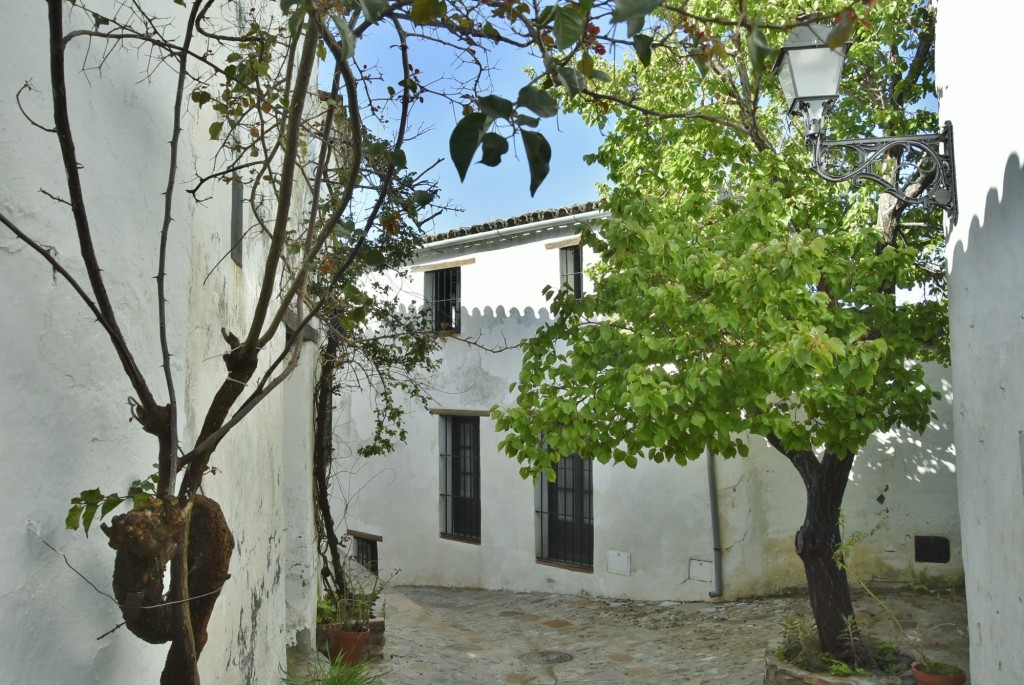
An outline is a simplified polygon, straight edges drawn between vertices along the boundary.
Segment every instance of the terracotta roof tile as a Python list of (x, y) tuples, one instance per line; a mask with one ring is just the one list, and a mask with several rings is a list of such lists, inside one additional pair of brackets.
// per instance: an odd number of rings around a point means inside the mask
[(510, 228), (544, 220), (570, 216), (600, 209), (600, 204), (597, 200), (568, 206), (525, 213), (511, 218), (495, 220), (471, 226), (455, 229), (425, 238), (424, 243), (428, 244), (461, 236), (479, 234), (500, 229)]

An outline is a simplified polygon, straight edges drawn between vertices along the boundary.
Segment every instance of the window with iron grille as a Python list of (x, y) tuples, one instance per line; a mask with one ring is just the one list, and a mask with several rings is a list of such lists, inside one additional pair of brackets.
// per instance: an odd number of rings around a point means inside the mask
[(431, 309), (433, 316), (433, 329), (437, 332), (460, 332), (461, 299), (461, 267), (454, 267), (445, 269), (439, 269), (425, 273), (425, 298)]
[(537, 559), (589, 569), (593, 568), (592, 464), (591, 460), (585, 460), (576, 454), (559, 460), (555, 466), (556, 479), (553, 483), (540, 478), (537, 495), (538, 504), (536, 513)]
[(563, 286), (567, 284), (571, 287), (576, 299), (580, 299), (583, 294), (582, 251), (580, 245), (559, 248), (560, 262), (560, 282)]
[(440, 492), (441, 500), (441, 530), (442, 536), (473, 541), (480, 541), (480, 477), (479, 416), (441, 416)]
[(373, 574), (377, 576), (379, 568), (377, 540), (353, 535), (354, 550), (354, 554), (356, 561)]

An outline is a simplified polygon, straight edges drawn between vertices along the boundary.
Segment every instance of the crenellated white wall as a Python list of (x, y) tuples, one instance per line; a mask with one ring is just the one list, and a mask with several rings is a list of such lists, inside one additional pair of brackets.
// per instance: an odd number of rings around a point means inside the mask
[[(130, 420), (128, 398), (134, 394), (106, 335), (68, 285), (39, 257), (0, 225), (0, 500), (4, 512), (0, 533), (0, 653), (1, 683), (145, 683), (158, 681), (168, 645), (148, 645), (121, 628), (96, 641), (122, 621), (118, 607), (70, 570), (62, 557), (46, 548), (40, 536), (67, 556), (67, 560), (102, 591), (109, 592), (114, 556), (97, 526), (90, 537), (64, 529), (70, 497), (87, 488), (124, 492), (132, 480), (150, 475), (157, 453), (155, 441)], [(315, 347), (306, 343), (301, 365), (283, 389), (253, 412), (221, 445), (212, 462), (221, 472), (206, 479), (204, 492), (221, 503), (236, 539), (229, 580), (216, 607), (200, 667), (205, 683), (279, 683), (286, 645), (300, 641), (303, 628), (311, 625), (315, 586), (303, 591), (302, 572), (291, 567), (308, 557), (312, 522), (308, 468)], [(94, 237), (111, 297), (128, 342), (160, 401), (164, 401), (154, 278), (167, 174), (174, 74), (158, 67), (145, 80), (146, 51), (113, 51), (100, 72), (79, 73), (102, 54), (82, 41), (72, 41), (68, 59), (69, 99)], [(258, 263), (267, 248), (259, 238), (246, 242), (247, 269), (220, 260), (229, 248), (230, 188), (212, 183), (202, 206), (192, 202), (182, 189), (217, 151), (207, 132), (212, 111), (185, 120), (168, 264), (169, 339), (185, 444), (192, 444), (223, 368), (221, 325), (239, 334), (252, 306)], [(85, 279), (68, 210), (38, 190), (67, 195), (56, 137), (31, 125), (18, 110), (14, 95), (29, 80), (39, 92), (22, 93), (24, 109), (43, 126), (53, 121), (45, 94), (49, 86), (45, 3), (3, 3), (0, 18), (5, 29), (0, 93), (0, 211), (54, 251), (77, 279)], [(159, 3), (159, 13), (174, 18), (187, 10), (172, 3)], [(70, 26), (93, 27), (87, 16), (76, 11)], [(281, 350), (282, 333), (268, 351)]]
[[(401, 569), (400, 583), (595, 594), (648, 599), (705, 600), (713, 587), (710, 500), (705, 459), (687, 465), (640, 463), (636, 469), (593, 463), (594, 569), (589, 574), (535, 562), (534, 485), (519, 478), (518, 464), (498, 451), (499, 436), (490, 417), (480, 417), (482, 538), (476, 545), (440, 537), (439, 490), (440, 418), (420, 407), (409, 405), (408, 442), (389, 455), (367, 459), (351, 456), (369, 438), (372, 425), (368, 397), (341, 397), (336, 425), (341, 439), (336, 483), (339, 515), (348, 510), (339, 527), (382, 536), (379, 548), (382, 570)], [(910, 580), (914, 575), (956, 580), (961, 574), (954, 460), (951, 443), (948, 371), (935, 367), (930, 378), (945, 397), (934, 406), (938, 418), (923, 436), (896, 432), (876, 437), (857, 460), (845, 500), (846, 533), (875, 531), (855, 548), (849, 562), (856, 576), (868, 580)], [(791, 465), (762, 440), (753, 439), (750, 459), (716, 460), (722, 532), (724, 589), (730, 599), (804, 586), (802, 566), (793, 551), (793, 536), (803, 519), (804, 489)], [(444, 340), (441, 368), (426, 381), (431, 390), (430, 409), (436, 412), (483, 411), (515, 401), (507, 388), (518, 376), (522, 356), (515, 348), (493, 353), (532, 335), (548, 318), (547, 310), (463, 309), (462, 336), (476, 342), (472, 346), (454, 337)], [(914, 564), (914, 535), (939, 535), (950, 538), (953, 558), (949, 564)], [(607, 572), (608, 551), (628, 552), (632, 566), (629, 576)], [(495, 267), (479, 262), (463, 267), (463, 284), (491, 275)], [(508, 251), (505, 271), (529, 275), (528, 264), (515, 259), (528, 253), (518, 247)]]
[(969, 620), (972, 682), (988, 685), (1009, 685), (1019, 682), (1024, 666), (1019, 637), (1024, 626), (1024, 503), (1024, 412), (1024, 269), (1024, 126), (1020, 123), (1024, 102), (1019, 76), (1024, 66), (1015, 28), (1023, 14), (1018, 2), (995, 0), (980, 4), (962, 0), (943, 0), (938, 7), (936, 37), (936, 88), (940, 96), (940, 116), (953, 123), (959, 220), (951, 230), (947, 246), (956, 445), (960, 467), (958, 477)]

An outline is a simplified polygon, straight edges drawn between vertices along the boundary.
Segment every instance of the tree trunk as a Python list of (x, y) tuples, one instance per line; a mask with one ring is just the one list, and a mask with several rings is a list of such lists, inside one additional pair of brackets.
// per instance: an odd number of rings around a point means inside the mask
[(319, 535), (321, 544), (321, 555), (324, 555), (323, 545), (330, 559), (324, 559), (325, 566), (323, 570), (324, 580), (333, 585), (327, 589), (343, 596), (346, 591), (342, 569), (339, 540), (336, 533), (329, 496), (329, 468), (333, 453), (333, 419), (334, 375), (338, 367), (337, 354), (340, 346), (337, 339), (329, 333), (321, 358), (321, 373), (316, 389), (313, 465), (314, 487), (318, 512)]
[(842, 459), (829, 452), (819, 461), (813, 453), (785, 450), (775, 436), (769, 436), (769, 442), (787, 457), (800, 474), (806, 490), (807, 504), (804, 522), (795, 535), (795, 551), (803, 563), (808, 586), (809, 601), (823, 651), (845, 662), (853, 658), (853, 650), (857, 633), (848, 579), (841, 556), (837, 557), (841, 542), (839, 521), (842, 502), (853, 461), (853, 456)]

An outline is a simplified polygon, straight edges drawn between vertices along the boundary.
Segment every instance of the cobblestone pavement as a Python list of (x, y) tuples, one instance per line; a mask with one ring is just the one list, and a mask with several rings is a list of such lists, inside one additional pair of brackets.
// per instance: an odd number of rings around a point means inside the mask
[[(755, 685), (763, 681), (765, 650), (779, 642), (783, 618), (790, 615), (809, 615), (806, 598), (799, 596), (716, 603), (646, 602), (560, 595), (423, 587), (395, 587), (386, 592), (386, 642), (383, 661), (375, 667), (385, 685), (580, 685), (584, 684)], [(950, 591), (935, 593), (892, 592), (881, 594), (912, 639), (922, 635), (930, 656), (967, 664), (966, 607), (961, 596)], [(859, 620), (874, 635), (899, 642), (891, 622), (870, 596), (855, 599)]]

